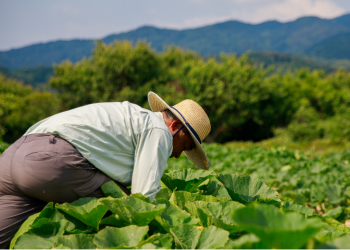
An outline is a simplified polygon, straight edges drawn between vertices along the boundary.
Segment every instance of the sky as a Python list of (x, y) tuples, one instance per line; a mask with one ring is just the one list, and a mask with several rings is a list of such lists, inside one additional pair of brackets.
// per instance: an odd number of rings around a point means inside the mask
[(184, 29), (200, 27), (230, 20), (237, 20), (242, 22), (255, 24), (271, 20), (276, 20), (282, 22), (288, 22), (304, 16), (315, 16), (329, 19), (350, 13), (350, 0), (178, 0), (174, 1), (166, 0), (59, 0), (52, 1), (45, 0), (0, 0), (0, 52), (33, 44), (59, 40), (82, 39), (99, 39), (111, 34), (115, 34), (132, 30), (142, 26), (149, 25), (161, 28), (178, 29)]

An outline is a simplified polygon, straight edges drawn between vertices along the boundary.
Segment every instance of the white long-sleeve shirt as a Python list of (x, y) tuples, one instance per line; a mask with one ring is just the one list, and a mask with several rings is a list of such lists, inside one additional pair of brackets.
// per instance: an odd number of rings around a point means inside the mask
[(153, 200), (160, 189), (160, 180), (165, 169), (167, 160), (173, 151), (172, 136), (166, 125), (160, 112), (153, 112), (128, 102), (111, 102), (109, 103), (101, 103), (91, 104), (54, 115), (43, 120), (35, 124), (26, 131), (25, 135), (36, 133), (44, 133), (57, 134), (75, 146), (80, 153), (92, 164), (112, 179), (121, 183), (126, 186), (132, 185), (131, 193), (135, 193), (139, 192)]

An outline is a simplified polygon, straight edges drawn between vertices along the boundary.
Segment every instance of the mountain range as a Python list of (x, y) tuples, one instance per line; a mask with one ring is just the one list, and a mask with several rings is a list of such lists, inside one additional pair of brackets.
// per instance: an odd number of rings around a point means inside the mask
[[(131, 40), (134, 44), (140, 40), (147, 41), (156, 51), (161, 51), (169, 45), (173, 45), (195, 51), (204, 56), (210, 56), (222, 53), (235, 53), (240, 54), (247, 51), (276, 52), (299, 56), (305, 56), (328, 59), (350, 59), (350, 13), (333, 19), (323, 19), (316, 17), (303, 17), (294, 21), (283, 23), (276, 21), (270, 21), (257, 24), (250, 24), (237, 21), (229, 21), (199, 28), (179, 30), (163, 29), (150, 26), (146, 26), (127, 32), (107, 36), (101, 39), (107, 45), (115, 40)], [(94, 40), (76, 40), (62, 40), (36, 44), (16, 49), (0, 52), (0, 66), (12, 69), (24, 67), (35, 67), (39, 65), (51, 66), (64, 60), (69, 60), (74, 63), (85, 57), (91, 56), (94, 46)]]

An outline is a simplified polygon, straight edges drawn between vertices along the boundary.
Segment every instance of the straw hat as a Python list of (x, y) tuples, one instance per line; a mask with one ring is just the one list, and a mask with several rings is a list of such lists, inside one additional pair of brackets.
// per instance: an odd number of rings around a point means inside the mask
[(189, 151), (184, 151), (184, 154), (195, 164), (199, 167), (203, 169), (209, 169), (209, 164), (208, 159), (201, 145), (201, 141), (208, 135), (211, 129), (210, 121), (207, 115), (203, 109), (199, 104), (192, 100), (187, 99), (173, 106), (170, 106), (165, 102), (156, 94), (153, 92), (148, 92), (148, 101), (153, 112), (157, 112), (164, 109), (168, 109), (186, 126), (192, 137), (197, 147)]

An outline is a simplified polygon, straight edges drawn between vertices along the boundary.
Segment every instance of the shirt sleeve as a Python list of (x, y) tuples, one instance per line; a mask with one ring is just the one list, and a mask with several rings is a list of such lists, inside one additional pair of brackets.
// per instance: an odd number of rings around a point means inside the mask
[(141, 193), (144, 195), (148, 196), (151, 201), (153, 200), (160, 189), (160, 181), (166, 166), (167, 161), (173, 149), (171, 133), (158, 128), (153, 129), (145, 130), (140, 136), (135, 153), (134, 167), (131, 186), (132, 186), (131, 193)]

